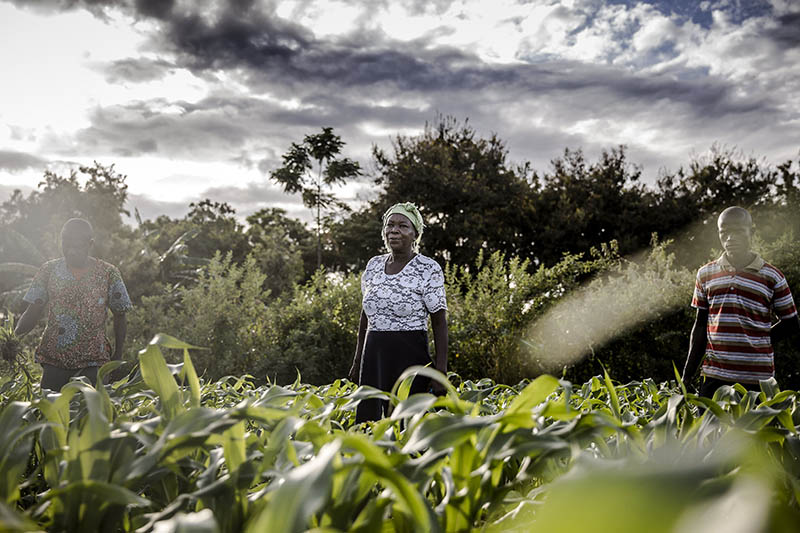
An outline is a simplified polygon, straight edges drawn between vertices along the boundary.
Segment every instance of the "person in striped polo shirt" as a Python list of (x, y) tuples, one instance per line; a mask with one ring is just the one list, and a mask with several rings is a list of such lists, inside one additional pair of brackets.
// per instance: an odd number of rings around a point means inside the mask
[[(773, 342), (790, 334), (800, 332), (800, 322), (790, 289), (782, 272), (750, 249), (753, 226), (751, 214), (742, 207), (728, 207), (718, 217), (719, 238), (724, 251), (720, 258), (701, 267), (698, 272), (691, 305), (697, 310), (696, 319), (690, 335), (690, 347), (682, 378), (685, 382), (694, 376), (702, 361), (703, 382), (699, 391), (702, 396), (711, 397), (719, 386), (740, 383), (750, 390), (759, 390), (759, 380), (774, 377)], [(773, 325), (773, 317), (779, 320)]]

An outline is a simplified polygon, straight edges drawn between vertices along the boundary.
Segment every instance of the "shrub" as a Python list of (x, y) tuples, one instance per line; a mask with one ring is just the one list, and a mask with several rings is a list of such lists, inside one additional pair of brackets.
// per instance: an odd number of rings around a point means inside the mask
[(594, 251), (590, 259), (584, 259), (582, 254), (565, 254), (560, 262), (550, 268), (541, 266), (531, 274), (529, 261), (514, 257), (507, 260), (503, 254), (496, 252), (485, 261), (481, 252), (474, 266), (474, 272), (468, 267), (447, 267), (446, 282), (450, 344), (450, 368), (470, 380), (488, 377), (501, 382), (511, 383), (540, 374), (544, 368), (541, 359), (542, 354), (533, 352), (525, 339), (529, 326), (552, 305), (572, 290), (586, 277), (608, 268), (618, 260), (615, 243)]
[(227, 374), (251, 374), (263, 365), (261, 358), (266, 349), (265, 345), (268, 310), (265, 301), (268, 293), (261, 289), (266, 275), (260, 271), (253, 256), (248, 256), (241, 266), (233, 264), (230, 253), (223, 257), (218, 252), (193, 286), (173, 288), (161, 295), (142, 298), (142, 302), (129, 313), (129, 328), (134, 334), (129, 342), (129, 346), (141, 345), (159, 331), (169, 331), (190, 343), (208, 349), (194, 352), (193, 356), (198, 372), (214, 379)]
[(361, 306), (360, 276), (356, 274), (344, 275), (332, 274), (321, 269), (316, 272), (306, 284), (296, 287), (289, 297), (278, 299), (270, 305), (268, 355), (259, 367), (261, 372), (280, 383), (293, 382), (298, 371), (307, 383), (318, 384), (328, 383), (337, 378), (346, 376), (351, 364), (355, 350)]

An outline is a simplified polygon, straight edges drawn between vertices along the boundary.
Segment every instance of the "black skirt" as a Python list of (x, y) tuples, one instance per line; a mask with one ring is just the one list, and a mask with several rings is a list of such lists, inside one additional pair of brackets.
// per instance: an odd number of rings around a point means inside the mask
[[(359, 385), (368, 385), (384, 391), (391, 391), (396, 381), (405, 370), (412, 366), (432, 363), (428, 348), (427, 332), (423, 330), (415, 331), (367, 331), (362, 355), (359, 379)], [(370, 399), (361, 401), (357, 408), (356, 415), (356, 423), (382, 418), (389, 405), (386, 400)], [(429, 387), (429, 378), (418, 377), (413, 380), (410, 394), (425, 392)]]

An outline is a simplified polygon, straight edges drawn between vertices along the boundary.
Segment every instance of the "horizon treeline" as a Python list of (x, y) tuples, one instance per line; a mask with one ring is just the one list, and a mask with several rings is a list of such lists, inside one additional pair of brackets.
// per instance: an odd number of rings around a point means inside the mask
[[(319, 234), (278, 208), (265, 208), (239, 221), (232, 206), (211, 198), (191, 204), (185, 217), (141, 220), (136, 228), (123, 223), (128, 211), (126, 177), (111, 164), (94, 163), (63, 176), (47, 171), (37, 189), (26, 196), (18, 191), (0, 205), (0, 309), (21, 313), (21, 297), (32, 275), (44, 261), (60, 256), (58, 237), (63, 221), (79, 215), (95, 226), (95, 256), (119, 266), (134, 301), (128, 345), (130, 359), (153, 332), (163, 331), (211, 349), (199, 362), (208, 377), (247, 372), (261, 379), (293, 380), (297, 371), (315, 384), (344, 375), (353, 347), (360, 295), (358, 276), (369, 258), (382, 252), (381, 215), (394, 202), (411, 201), (418, 205), (427, 223), (420, 251), (448, 268), (448, 295), (452, 336), (451, 368), (471, 378), (486, 377), (508, 382), (552, 370), (524, 339), (528, 326), (567, 293), (648, 267), (670, 278), (669, 308), (597, 345), (586, 339), (589, 359), (563, 365), (560, 371), (578, 381), (605, 364), (617, 379), (670, 378), (671, 364), (686, 356), (692, 278), (697, 268), (719, 252), (715, 220), (721, 210), (733, 204), (751, 209), (757, 229), (759, 251), (786, 273), (793, 290), (800, 284), (795, 237), (800, 229), (800, 159), (771, 163), (719, 148), (648, 185), (641, 180), (641, 168), (628, 159), (624, 145), (606, 149), (592, 162), (580, 150), (566, 149), (545, 172), (509, 162), (505, 143), (496, 135), (481, 137), (468, 123), (441, 116), (418, 136), (395, 136), (390, 150), (373, 149), (373, 174), (364, 178), (377, 188), (373, 199), (354, 211), (337, 202), (320, 219)], [(633, 364), (637, 350), (650, 350), (654, 364)], [(647, 286), (641, 295), (625, 294), (633, 306), (647, 306)], [(25, 340), (29, 346), (38, 341), (36, 331)], [(494, 307), (477, 313), (474, 306)], [(795, 368), (789, 380), (800, 380)]]

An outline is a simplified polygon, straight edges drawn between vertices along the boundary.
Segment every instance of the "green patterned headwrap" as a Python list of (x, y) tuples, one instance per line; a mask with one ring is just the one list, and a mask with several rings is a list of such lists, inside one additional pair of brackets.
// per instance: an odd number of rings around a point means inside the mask
[(411, 222), (417, 234), (414, 244), (415, 248), (418, 248), (420, 243), (424, 228), (423, 218), (418, 209), (412, 202), (404, 202), (395, 204), (388, 209), (383, 216), (383, 227), (385, 227), (388, 219), (392, 214), (400, 214), (406, 216)]

